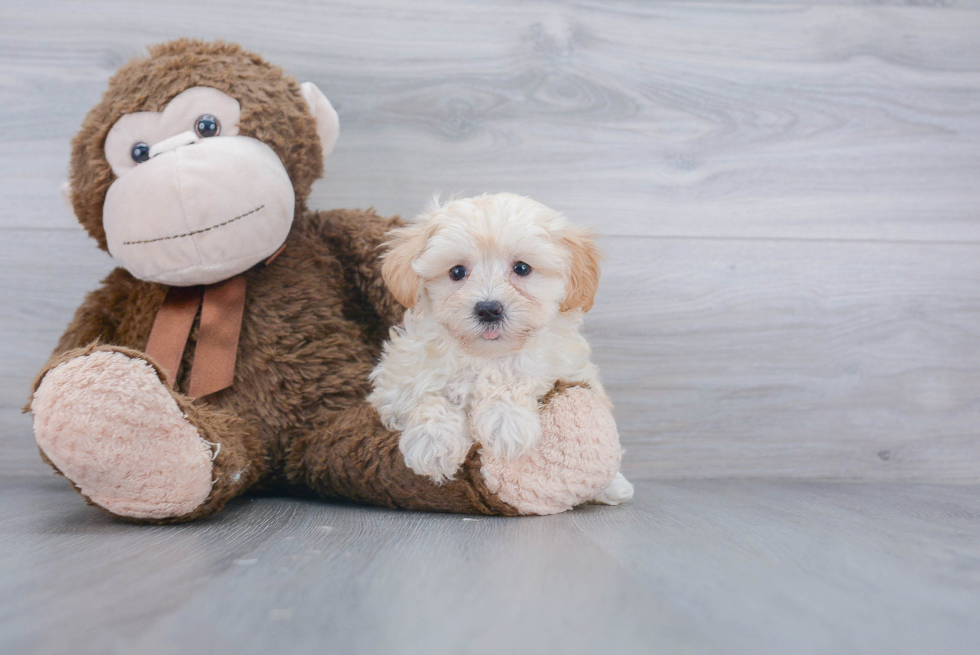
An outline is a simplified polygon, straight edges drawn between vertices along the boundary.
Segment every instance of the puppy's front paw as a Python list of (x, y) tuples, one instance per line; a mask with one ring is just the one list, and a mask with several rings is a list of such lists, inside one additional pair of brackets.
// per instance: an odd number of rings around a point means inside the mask
[(633, 498), (634, 492), (633, 486), (621, 473), (617, 473), (615, 477), (605, 490), (593, 499), (593, 504), (614, 505), (619, 505)]
[(399, 447), (407, 466), (417, 474), (429, 477), (437, 484), (442, 484), (453, 477), (466, 458), (472, 443), (467, 433), (464, 421), (447, 419), (439, 421), (427, 421), (419, 425), (410, 427), (403, 432), (399, 442)]
[(494, 457), (501, 459), (514, 459), (520, 457), (536, 445), (540, 439), (542, 430), (539, 413), (522, 406), (497, 401), (481, 406), (474, 411), (471, 418), (472, 429), (478, 441), (490, 450)]

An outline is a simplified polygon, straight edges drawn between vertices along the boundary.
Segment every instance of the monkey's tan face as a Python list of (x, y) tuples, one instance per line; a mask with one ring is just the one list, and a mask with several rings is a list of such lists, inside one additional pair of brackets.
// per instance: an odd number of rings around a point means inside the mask
[(293, 219), (295, 199), (293, 187), (286, 170), (276, 153), (262, 141), (239, 135), (240, 102), (211, 87), (193, 87), (176, 96), (162, 112), (140, 112), (122, 116), (111, 129), (105, 141), (105, 155), (117, 179), (109, 186), (103, 209), (103, 223), (110, 253), (138, 279), (178, 286), (215, 283), (242, 272), (273, 254), (284, 243)]

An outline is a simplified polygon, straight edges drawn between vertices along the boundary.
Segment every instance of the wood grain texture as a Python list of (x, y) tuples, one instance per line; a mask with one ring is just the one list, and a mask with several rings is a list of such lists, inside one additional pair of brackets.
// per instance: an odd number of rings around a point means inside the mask
[(54, 473), (41, 459), (32, 433), (31, 416), (22, 414), (19, 408), (7, 407), (0, 409), (0, 465), (0, 479), (5, 479), (9, 476), (41, 475)]
[(560, 3), (340, 2), (331, 4), (242, 2), (53, 2), (5, 3), (0, 22), (0, 58), (4, 63), (4, 113), (0, 121), (5, 201), (0, 220), (11, 226), (70, 225), (54, 192), (64, 174), (68, 140), (116, 67), (152, 42), (181, 35), (232, 38), (258, 50), (300, 78), (316, 81), (337, 104), (342, 123), (342, 139), (314, 198), (319, 207), (374, 205), (386, 213), (415, 212), (434, 190), (471, 192), (505, 189), (529, 194), (611, 234), (795, 237), (907, 240), (980, 240), (976, 178), (980, 156), (980, 13), (952, 8), (593, 2)]
[(87, 292), (97, 287), (100, 281), (114, 266), (113, 260), (95, 247), (95, 243), (79, 230), (40, 230), (5, 229), (0, 232), (0, 318), (0, 407), (20, 407), (28, 400), (33, 378), (47, 360), (64, 329)]
[[(359, 1), (315, 3), (302, 0), (189, 2), (6, 0), (0, 7), (0, 579), (0, 651), (7, 653), (503, 653), (935, 653), (973, 655), (980, 640), (980, 499), (975, 486), (920, 485), (909, 480), (980, 480), (980, 39), (980, 4), (972, 0), (828, 0), (812, 7), (782, 0), (726, 3)], [(56, 192), (66, 173), (69, 140), (115, 68), (148, 44), (181, 35), (235, 39), (325, 90), (342, 116), (342, 137), (311, 202), (314, 207), (375, 206), (385, 213), (415, 213), (434, 189), (469, 193), (504, 189), (527, 193), (604, 232), (608, 262), (596, 308), (586, 323), (627, 444), (626, 471), (639, 481), (634, 503), (536, 519), (492, 519), (405, 513), (295, 500), (242, 498), (208, 523), (161, 527), (121, 525), (87, 505), (40, 462), (21, 407), (32, 379), (83, 296), (112, 266), (68, 216)], [(906, 482), (647, 481), (643, 478), (735, 476), (902, 480)]]
[(0, 561), (17, 564), (0, 567), (0, 643), (4, 653), (269, 653), (505, 653), (546, 655), (551, 653), (914, 654), (974, 655), (980, 636), (980, 498), (972, 487), (882, 484), (711, 482), (641, 483), (634, 504), (616, 508), (587, 507), (559, 517), (496, 519), (406, 513), (291, 500), (257, 499), (238, 501), (215, 520), (191, 525), (155, 527), (125, 525), (81, 504), (62, 479), (29, 477), (0, 481)]
[[(757, 240), (643, 239), (617, 237), (600, 240), (608, 259), (596, 306), (585, 325), (611, 397), (627, 454), (624, 470), (634, 477), (806, 477), (977, 481), (980, 477), (980, 347), (980, 246), (966, 245)], [(0, 350), (3, 376), (0, 398), (9, 408), (22, 405), (30, 383), (85, 291), (93, 287), (113, 263), (76, 231), (7, 230), (11, 250), (0, 259), (0, 273), (16, 283), (0, 289), (0, 341), (18, 346)], [(20, 454), (7, 465), (19, 469), (34, 452), (25, 420), (7, 423), (7, 443)], [(46, 261), (30, 275), (18, 276), (42, 250)], [(35, 325), (26, 335), (22, 325)]]
[(851, 243), (807, 241), (608, 238), (602, 241), (609, 255), (598, 301), (587, 321), (587, 331), (611, 397), (627, 451), (625, 468), (635, 476), (674, 477), (767, 476), (980, 481), (980, 315), (980, 247), (972, 245)]
[(115, 69), (150, 43), (182, 35), (235, 39), (325, 90), (340, 111), (342, 137), (310, 204), (315, 207), (374, 206), (386, 213), (413, 214), (435, 189), (470, 193), (503, 189), (527, 193), (602, 231), (609, 260), (596, 309), (587, 322), (628, 450), (625, 467), (633, 477), (808, 477), (977, 481), (980, 477), (980, 334), (980, 212), (980, 13), (976, 2), (678, 3), (588, 2), (302, 2), (171, 2), (10, 0), (0, 8), (0, 402), (4, 443), (17, 451), (0, 462), (0, 471), (21, 472), (34, 455), (25, 420), (14, 411), (80, 299), (111, 266), (69, 217), (56, 191), (66, 172), (69, 139)]

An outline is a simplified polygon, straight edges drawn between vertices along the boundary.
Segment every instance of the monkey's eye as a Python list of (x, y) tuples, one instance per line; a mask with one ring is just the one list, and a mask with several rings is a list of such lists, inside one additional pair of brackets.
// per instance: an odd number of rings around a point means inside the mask
[(220, 124), (218, 120), (215, 116), (208, 114), (204, 114), (197, 119), (195, 123), (195, 132), (199, 137), (204, 138), (217, 136), (220, 132)]
[(461, 280), (465, 277), (467, 272), (465, 267), (461, 265), (456, 265), (449, 270), (449, 276), (453, 281), (457, 281)]
[(531, 266), (526, 263), (522, 261), (518, 261), (513, 265), (512, 269), (514, 273), (521, 277), (525, 277), (530, 274), (532, 270)]
[(149, 154), (150, 148), (148, 144), (144, 142), (138, 142), (131, 147), (131, 158), (137, 163), (142, 163), (146, 161), (150, 158)]

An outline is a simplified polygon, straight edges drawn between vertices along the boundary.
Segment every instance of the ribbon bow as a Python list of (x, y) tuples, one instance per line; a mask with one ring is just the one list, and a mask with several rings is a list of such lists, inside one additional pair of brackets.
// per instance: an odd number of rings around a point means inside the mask
[[(192, 326), (199, 309), (201, 314), (198, 336), (192, 366), (188, 395), (193, 398), (205, 396), (229, 387), (233, 384), (246, 292), (246, 279), (242, 274), (214, 284), (185, 287), (171, 287), (154, 321), (145, 352), (168, 373), (171, 389), (175, 384), (178, 371)], [(287, 246), (283, 245), (259, 266), (267, 266), (281, 254)]]
[(195, 318), (200, 308), (201, 315), (198, 336), (193, 361), (188, 395), (195, 398), (214, 393), (232, 385), (234, 376), (246, 291), (246, 281), (243, 275), (239, 275), (213, 285), (186, 287), (171, 287), (155, 319), (146, 348), (146, 354), (152, 358), (168, 373), (172, 389), (175, 383), (185, 347)]

